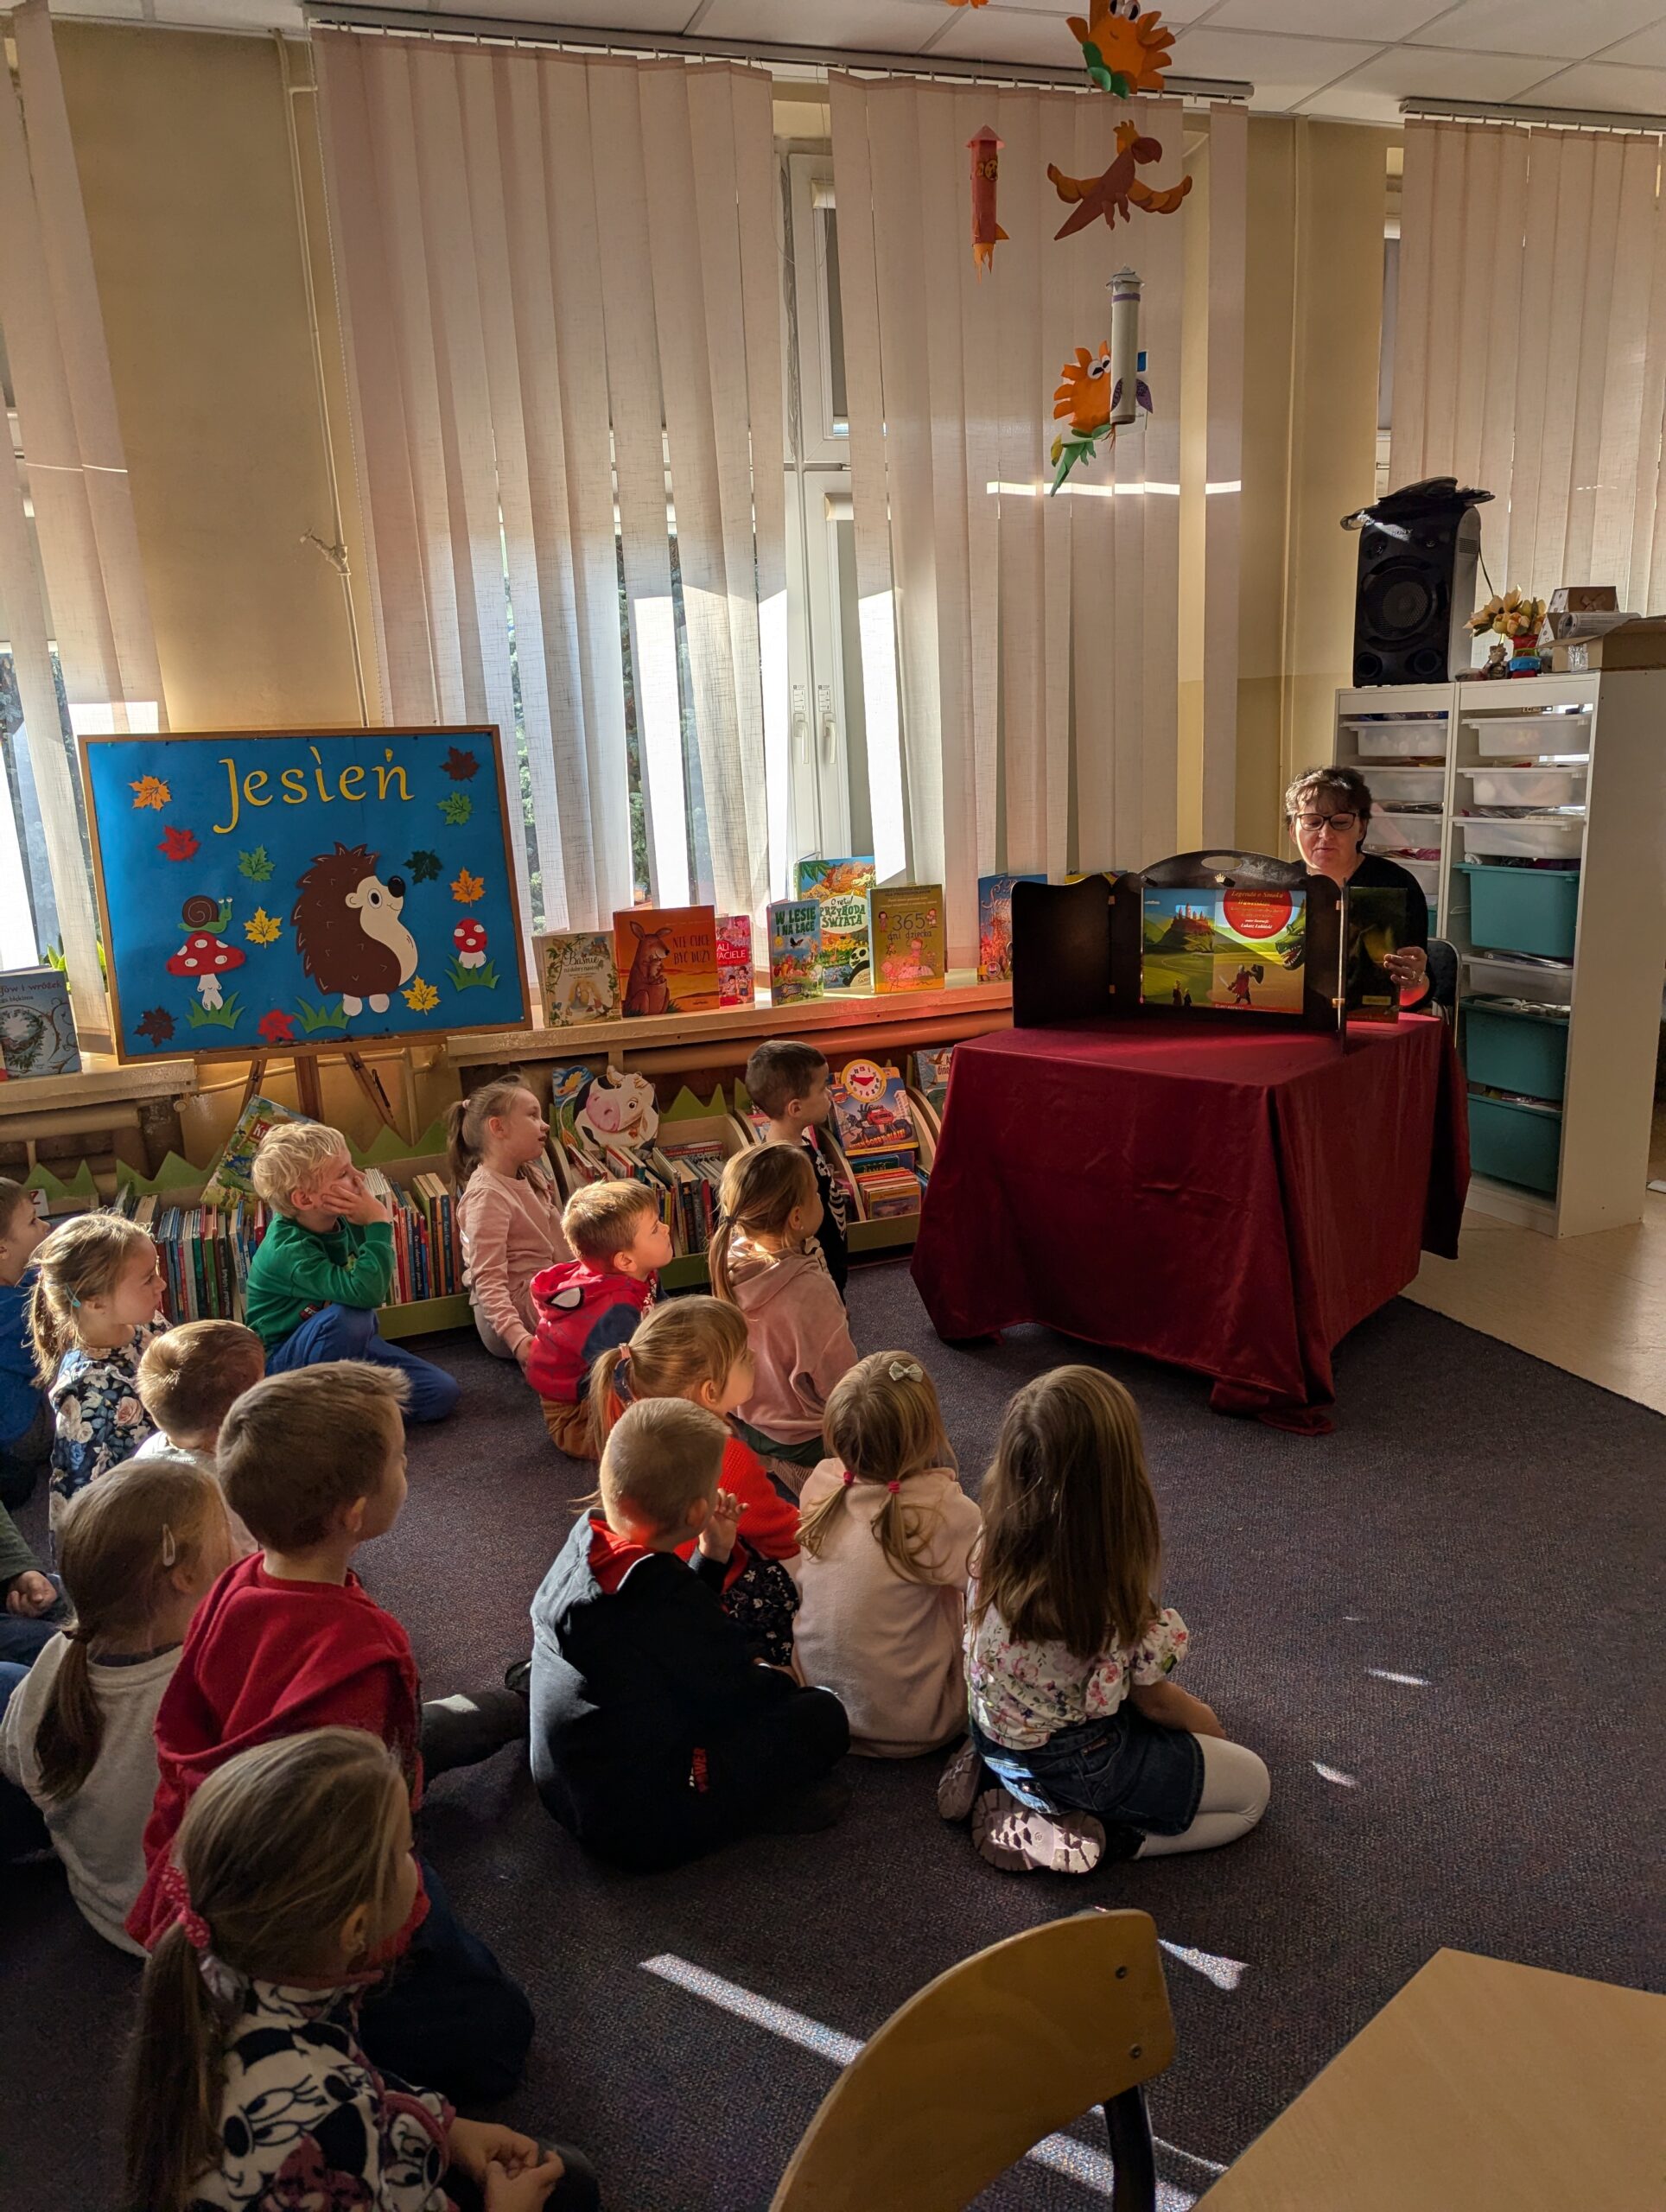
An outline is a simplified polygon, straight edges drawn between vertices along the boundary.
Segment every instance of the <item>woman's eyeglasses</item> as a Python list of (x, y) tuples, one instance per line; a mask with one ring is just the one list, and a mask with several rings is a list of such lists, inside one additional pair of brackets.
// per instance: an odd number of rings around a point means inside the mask
[(1354, 811), (1339, 811), (1329, 815), (1305, 814), (1296, 817), (1298, 827), (1312, 833), (1327, 826), (1341, 835), (1354, 830), (1360, 817)]

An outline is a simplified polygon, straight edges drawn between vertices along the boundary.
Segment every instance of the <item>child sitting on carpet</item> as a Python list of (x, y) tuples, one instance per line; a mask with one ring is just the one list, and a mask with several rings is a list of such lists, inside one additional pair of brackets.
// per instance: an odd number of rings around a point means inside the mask
[[(1212, 1710), (1168, 1680), (1189, 1639), (1180, 1615), (1154, 1603), (1161, 1556), (1157, 1508), (1146, 1471), (1137, 1408), (1123, 1386), (1097, 1369), (1065, 1364), (1027, 1384), (1010, 1402), (981, 1497), (985, 1533), (975, 1559), (967, 1641), (972, 1739), (943, 1777), (938, 1804), (949, 1818), (972, 1810), (979, 1850), (997, 1866), (1086, 1872), (1107, 1850), (1106, 1827), (1118, 1828), (1112, 1855), (1144, 1857), (1211, 1848), (1241, 1837), (1262, 1817), (1271, 1784), (1258, 1756), (1227, 1739)], [(976, 1795), (980, 1759), (1000, 1785)]]
[(938, 1750), (965, 1732), (967, 1701), (961, 1638), (970, 1555), (982, 1528), (979, 1509), (961, 1489), (934, 1385), (922, 1366), (906, 1351), (893, 1350), (865, 1357), (833, 1387), (824, 1414), (828, 1457), (809, 1478), (803, 1493), (799, 1659), (806, 1679), (829, 1687), (842, 1699), (850, 1719), (853, 1751), (877, 1757), (906, 1758)]
[(588, 2162), (563, 2146), (550, 2153), (508, 2127), (461, 2120), (443, 2096), (383, 2074), (359, 2037), (359, 1999), (421, 1894), (404, 1776), (389, 1750), (362, 1732), (330, 1727), (245, 1751), (206, 1782), (185, 1819), (168, 1878), (177, 1915), (146, 1966), (130, 2096), (124, 2202), (153, 2212), (275, 2212), (284, 2207), (355, 2206), (364, 2212), (440, 2212), (449, 2206), (448, 2165), (480, 2184), (489, 2212), (594, 2212), (600, 2198)]
[(517, 1078), (491, 1082), (448, 1109), (448, 1154), (458, 1196), (456, 1215), (469, 1294), (478, 1335), (486, 1350), (498, 1358), (517, 1360), (525, 1370), (533, 1348), (537, 1317), (531, 1295), (531, 1279), (544, 1269), (573, 1257), (562, 1227), (561, 1202), (544, 1157), (547, 1126), (534, 1093)]
[(713, 1291), (746, 1316), (756, 1372), (753, 1393), (732, 1415), (737, 1431), (795, 1496), (802, 1489), (806, 1474), (823, 1455), (822, 1422), (828, 1393), (857, 1359), (843, 1305), (815, 1237), (823, 1213), (811, 1158), (802, 1143), (772, 1143), (736, 1154), (727, 1162), (720, 1190), (723, 1223), (709, 1244), (709, 1262)]
[[(238, 1322), (213, 1319), (181, 1324), (152, 1340), (139, 1364), (137, 1392), (154, 1429), (135, 1455), (136, 1462), (161, 1458), (182, 1459), (214, 1476), (219, 1435), (232, 1402), (264, 1375), (264, 1352), (258, 1336)], [(236, 1558), (256, 1548), (253, 1538), (237, 1516), (231, 1516)]]
[[(401, 1624), (368, 1597), (349, 1564), (359, 1546), (392, 1529), (406, 1497), (402, 1374), (383, 1366), (345, 1361), (270, 1376), (237, 1400), (220, 1432), (219, 1468), (226, 1499), (264, 1547), (225, 1573), (200, 1608), (156, 1719), (159, 1786), (144, 1838), (148, 1876), (126, 1925), (138, 1942), (153, 1947), (175, 1914), (166, 1876), (173, 1840), (194, 1794), (208, 1775), (253, 1745), (331, 1725), (366, 1730), (396, 1754), (419, 1804), (423, 1772), (474, 1762), (526, 1732), (526, 1704), (506, 1688), (423, 1708), (410, 1643)], [(483, 2097), (506, 2094), (518, 2079), (533, 2029), (530, 2006), (485, 1947), (455, 1923), (437, 1884), (430, 1883), (404, 1968), (366, 2008), (366, 2042), (372, 2052), (447, 2089)]]
[(143, 1228), (115, 1214), (94, 1212), (71, 1218), (53, 1230), (39, 1249), (29, 1313), (38, 1376), (54, 1414), (55, 1434), (51, 1453), (50, 1525), (54, 1536), (70, 1501), (92, 1482), (132, 1456), (151, 1429), (136, 1388), (138, 1365), (148, 1344), (169, 1326), (160, 1306), (163, 1287), (156, 1245)]
[(0, 1770), (37, 1808), (36, 1841), (55, 1847), (77, 1905), (95, 1932), (124, 1950), (143, 1955), (123, 1924), (137, 1899), (146, 1872), (142, 1838), (157, 1786), (155, 1715), (177, 1665), (191, 1620), (211, 1585), (237, 1555), (219, 1483), (191, 1462), (176, 1459), (134, 1461), (81, 1494), (63, 1518), (59, 1551), (74, 1619), (48, 1643), (9, 1701), (0, 1729)]
[[(827, 1827), (842, 1813), (849, 1792), (828, 1777), (849, 1745), (845, 1713), (830, 1692), (798, 1688), (785, 1672), (754, 1660), (718, 1600), (736, 1529), (737, 1501), (718, 1489), (728, 1431), (712, 1414), (684, 1399), (665, 1398), (629, 1406), (610, 1432), (601, 1467), (601, 1511), (582, 1513), (533, 1600), (532, 1775), (546, 1809), (596, 1855), (639, 1872), (671, 1868), (758, 1827), (803, 1832)], [(699, 1546), (691, 1567), (675, 1555), (692, 1538)]]
[(35, 1207), (33, 1193), (10, 1179), (0, 1178), (0, 1508), (10, 1509), (27, 1503), (50, 1453), (54, 1431), (54, 1416), (36, 1374), (27, 1311), (35, 1278), (34, 1255), (48, 1231)]
[[(723, 1420), (752, 1394), (754, 1373), (746, 1322), (736, 1308), (707, 1296), (684, 1296), (655, 1306), (644, 1317), (628, 1344), (604, 1352), (593, 1372), (591, 1392), (603, 1445), (624, 1405), (662, 1398), (684, 1398)], [(723, 1611), (741, 1628), (755, 1656), (790, 1669), (793, 1659), (793, 1621), (800, 1599), (788, 1562), (798, 1554), (798, 1515), (773, 1485), (754, 1451), (733, 1433), (725, 1443), (719, 1483), (741, 1507), (740, 1535), (728, 1562), (722, 1598)], [(692, 1537), (677, 1550), (686, 1560), (696, 1548)]]
[(267, 1131), (258, 1147), (251, 1171), (255, 1189), (275, 1215), (250, 1263), (245, 1300), (246, 1320), (265, 1344), (267, 1373), (276, 1375), (319, 1363), (362, 1359), (399, 1370), (408, 1377), (408, 1418), (426, 1423), (445, 1418), (455, 1406), (459, 1385), (447, 1372), (382, 1338), (375, 1310), (387, 1300), (395, 1278), (393, 1231), (387, 1207), (372, 1193), (338, 1132), (315, 1122), (285, 1122)]
[(562, 1227), (577, 1259), (545, 1268), (530, 1284), (537, 1319), (536, 1342), (525, 1366), (528, 1382), (539, 1395), (546, 1429), (559, 1449), (577, 1459), (595, 1459), (601, 1449), (589, 1394), (592, 1366), (604, 1351), (628, 1339), (654, 1294), (658, 1272), (672, 1256), (672, 1241), (653, 1192), (644, 1184), (619, 1180), (590, 1184), (574, 1192), (563, 1212)]
[(802, 1144), (810, 1153), (823, 1211), (816, 1236), (835, 1286), (843, 1298), (848, 1277), (847, 1195), (843, 1181), (834, 1173), (816, 1133), (827, 1123), (832, 1109), (829, 1063), (817, 1048), (798, 1040), (768, 1039), (755, 1048), (747, 1064), (742, 1082), (754, 1105), (768, 1117), (767, 1141)]

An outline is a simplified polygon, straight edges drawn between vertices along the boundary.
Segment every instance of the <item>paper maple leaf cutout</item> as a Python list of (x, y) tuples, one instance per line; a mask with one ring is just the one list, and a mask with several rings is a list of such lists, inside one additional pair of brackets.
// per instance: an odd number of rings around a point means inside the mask
[(171, 791), (168, 783), (155, 776), (148, 774), (129, 785), (135, 795), (132, 804), (136, 809), (153, 809), (160, 810), (171, 802)]
[(199, 841), (191, 830), (169, 825), (156, 849), (172, 861), (181, 861), (192, 858), (200, 850)]
[(157, 1007), (148, 1010), (137, 1026), (137, 1033), (145, 1037), (153, 1044), (159, 1046), (169, 1041), (175, 1034), (175, 1022), (172, 1015), (164, 1008)]
[(456, 825), (467, 823), (472, 816), (472, 800), (467, 793), (456, 791), (437, 803), (443, 817), (448, 823)]
[(470, 779), (477, 773), (479, 766), (477, 757), (471, 752), (453, 746), (449, 750), (443, 766), (445, 774), (452, 779), (459, 781)]
[(249, 880), (258, 882), (268, 880), (273, 874), (273, 867), (263, 843), (250, 851), (240, 854), (238, 862), (239, 872)]
[(483, 898), (485, 887), (483, 880), (462, 868), (450, 887), (452, 897), (455, 902), (466, 904), (473, 903)]
[(423, 1013), (433, 1010), (439, 1004), (439, 995), (437, 989), (417, 976), (403, 995), (407, 1004), (413, 1011)]
[(440, 874), (441, 864), (438, 855), (430, 850), (423, 849), (416, 851), (407, 858), (404, 865), (415, 884), (435, 879)]
[(273, 1008), (264, 1016), (258, 1026), (258, 1035), (269, 1044), (282, 1045), (294, 1042), (293, 1017), (283, 1010)]
[(249, 941), (258, 945), (270, 944), (281, 935), (281, 924), (261, 906), (258, 906), (255, 912), (245, 925), (245, 935)]

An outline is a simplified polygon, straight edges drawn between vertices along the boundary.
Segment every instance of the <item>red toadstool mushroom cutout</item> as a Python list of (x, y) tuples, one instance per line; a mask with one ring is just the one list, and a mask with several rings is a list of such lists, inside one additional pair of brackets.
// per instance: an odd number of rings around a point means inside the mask
[(219, 978), (227, 972), (245, 963), (245, 956), (238, 947), (207, 931), (194, 931), (188, 936), (179, 951), (166, 963), (169, 975), (191, 976), (196, 982), (200, 999), (205, 1010), (219, 1009), (224, 1001)]
[(464, 969), (477, 969), (485, 965), (487, 933), (483, 925), (474, 920), (463, 920), (456, 925), (453, 933), (459, 966)]

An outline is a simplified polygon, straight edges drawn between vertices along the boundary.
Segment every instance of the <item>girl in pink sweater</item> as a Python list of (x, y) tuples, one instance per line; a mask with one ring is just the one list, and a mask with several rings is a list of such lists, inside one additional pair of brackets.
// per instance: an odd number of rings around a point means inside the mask
[(546, 1125), (535, 1095), (518, 1079), (493, 1081), (452, 1106), (448, 1114), (448, 1159), (459, 1194), (457, 1215), (467, 1285), (480, 1340), (497, 1357), (516, 1359), (524, 1370), (534, 1344), (537, 1322), (529, 1289), (532, 1277), (548, 1267), (574, 1258), (562, 1229), (561, 1202), (545, 1160)]
[(849, 1713), (853, 1751), (875, 1757), (906, 1758), (938, 1750), (964, 1733), (968, 1713), (961, 1640), (970, 1560), (982, 1528), (979, 1508), (961, 1489), (934, 1385), (920, 1364), (906, 1351), (892, 1350), (864, 1357), (836, 1384), (824, 1411), (828, 1457), (810, 1477), (802, 1493), (800, 1607), (796, 1641), (805, 1680), (833, 1688)]
[(813, 1163), (804, 1146), (778, 1141), (737, 1154), (726, 1165), (720, 1195), (723, 1221), (708, 1251), (713, 1291), (719, 1299), (738, 1306), (746, 1317), (755, 1373), (752, 1395), (731, 1414), (731, 1425), (796, 1497), (809, 1470), (823, 1457), (822, 1420), (829, 1393), (857, 1358), (843, 1304), (816, 1239), (823, 1212)]

